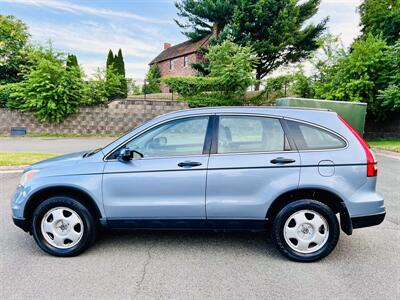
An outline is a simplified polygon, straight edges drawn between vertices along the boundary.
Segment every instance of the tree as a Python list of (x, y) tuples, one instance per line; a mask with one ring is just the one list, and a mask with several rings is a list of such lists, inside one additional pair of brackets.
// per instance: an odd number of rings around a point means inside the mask
[(387, 84), (387, 87), (379, 91), (378, 92), (378, 101), (382, 101), (382, 107), (387, 110), (391, 111), (400, 110), (400, 40), (393, 46), (389, 47), (384, 58), (384, 63), (387, 67), (383, 75), (381, 80)]
[(154, 64), (150, 66), (149, 70), (146, 75), (146, 81), (144, 85), (143, 86), (143, 93), (146, 94), (159, 93), (160, 91), (160, 81), (161, 75), (159, 67), (155, 64)]
[(121, 75), (123, 78), (121, 81), (121, 92), (118, 96), (125, 98), (127, 97), (127, 83), (125, 77), (126, 77), (125, 66), (123, 57), (121, 49), (119, 49), (118, 53), (114, 61), (114, 67), (117, 73)]
[(209, 77), (214, 77), (221, 78), (225, 91), (228, 92), (237, 93), (244, 96), (245, 93), (248, 87), (255, 82), (252, 72), (258, 61), (258, 60), (251, 47), (242, 47), (229, 40), (227, 40), (218, 45), (211, 46), (205, 57), (209, 62), (208, 70), (210, 71)]
[(21, 85), (18, 95), (23, 101), (18, 107), (25, 111), (31, 111), (39, 119), (43, 121), (56, 122), (60, 122), (69, 114), (78, 111), (82, 96), (84, 93), (84, 87), (79, 68), (73, 67), (67, 70), (66, 61), (61, 53), (57, 53), (51, 48), (46, 49), (40, 48), (34, 51), (30, 56), (36, 56), (36, 65), (30, 72), (24, 75), (24, 80)]
[(67, 68), (74, 67), (78, 67), (79, 69), (79, 66), (77, 58), (74, 54), (69, 54), (68, 53), (67, 58), (66, 64)]
[[(290, 0), (240, 0), (239, 4), (236, 8), (230, 27), (230, 33), (233, 37), (235, 42), (244, 45), (250, 45), (257, 54), (259, 60), (256, 69), (256, 79), (259, 80), (263, 78), (272, 71), (283, 65), (297, 62), (310, 57), (313, 52), (319, 48), (319, 39), (326, 29), (327, 18), (315, 25), (308, 22), (310, 18), (314, 16), (318, 10), (320, 0), (310, 0), (306, 1)], [(259, 86), (258, 84), (255, 89), (258, 90)]]
[(319, 51), (314, 53), (310, 61), (316, 72), (315, 77), (323, 73), (323, 69), (330, 67), (337, 63), (338, 60), (347, 56), (348, 55), (348, 51), (343, 45), (339, 37), (329, 33), (321, 37), (319, 41), (320, 45)]
[(114, 62), (114, 55), (111, 49), (110, 49), (107, 56), (106, 65), (106, 69), (107, 69), (113, 66)]
[(191, 107), (202, 106), (233, 105), (238, 105), (242, 104), (246, 101), (245, 96), (246, 91), (249, 86), (254, 83), (254, 67), (257, 62), (257, 58), (250, 47), (242, 47), (228, 40), (219, 44), (210, 46), (208, 52), (205, 57), (210, 62), (207, 66), (209, 75), (205, 77), (169, 77), (163, 78), (163, 82), (167, 84), (171, 89), (177, 92), (187, 101)]
[[(318, 11), (320, 0), (309, 0), (305, 1), (295, 0), (237, 0), (231, 1), (217, 0), (183, 0), (175, 5), (179, 10), (178, 15), (187, 21), (183, 24), (177, 21), (178, 26), (189, 30), (184, 33), (191, 38), (197, 38), (211, 32), (213, 24), (217, 33), (222, 33), (220, 38), (233, 37), (234, 42), (242, 46), (251, 46), (259, 58), (256, 70), (256, 79), (260, 80), (272, 71), (283, 65), (298, 62), (309, 57), (319, 46), (318, 40), (326, 28), (327, 18), (315, 25), (308, 22)], [(259, 84), (255, 87), (258, 91)]]
[(139, 95), (141, 94), (141, 90), (139, 85), (136, 84), (135, 80), (134, 80), (130, 78), (126, 80), (127, 82), (128, 90), (128, 94), (131, 95)]
[(400, 0), (364, 0), (359, 9), (361, 18), (362, 33), (365, 38), (368, 34), (381, 35), (386, 40), (389, 45), (395, 44), (400, 38)]
[(292, 78), (293, 80), (291, 88), (291, 93), (297, 96), (297, 97), (308, 98), (312, 98), (315, 96), (314, 85), (315, 78), (306, 76), (304, 73), (304, 71), (301, 67), (297, 70), (298, 71), (294, 73)]
[[(117, 80), (120, 84), (120, 88), (118, 89), (112, 88), (108, 93), (108, 99), (110, 100), (118, 98), (127, 98), (127, 83), (125, 77), (125, 66), (123, 57), (121, 49), (119, 49), (118, 54), (114, 55), (111, 49), (110, 49), (107, 56), (105, 77), (106, 75), (106, 81), (109, 81), (107, 85), (110, 87), (114, 85)], [(115, 92), (115, 94), (112, 94), (113, 89)], [(119, 75), (117, 79), (115, 75)]]
[(345, 56), (338, 59), (336, 63), (331, 66), (322, 69), (321, 81), (315, 83), (315, 87), (316, 97), (326, 99), (346, 101), (364, 102), (368, 102), (368, 113), (378, 119), (382, 119), (386, 118), (388, 109), (382, 105), (382, 100), (377, 98), (379, 91), (385, 90), (389, 83), (388, 76), (397, 72), (388, 56), (390, 48), (382, 38), (369, 35), (366, 38), (357, 40), (352, 46), (352, 51)]
[(21, 87), (21, 82), (17, 83), (10, 83), (2, 85), (0, 85), (0, 108), (2, 108), (6, 107), (10, 109), (18, 109), (19, 107), (20, 101), (19, 97), (15, 95), (15, 94), (19, 92)]
[[(107, 71), (114, 68), (114, 62), (115, 64), (114, 55), (111, 49), (110, 49), (107, 56), (106, 65), (106, 71)], [(107, 76), (106, 79), (107, 81)]]
[(26, 24), (12, 16), (8, 16), (0, 15), (0, 83), (8, 83), (21, 81), (22, 77), (20, 73), (21, 69), (25, 63), (24, 50), (27, 44), (29, 37)]
[(183, 0), (175, 3), (175, 5), (178, 10), (178, 16), (184, 19), (184, 23), (175, 19), (176, 24), (185, 30), (183, 33), (190, 38), (194, 40), (198, 39), (212, 32), (214, 25), (214, 29), (218, 35), (231, 20), (237, 0)]
[(121, 82), (123, 78), (121, 75), (116, 72), (114, 68), (102, 69), (98, 68), (95, 74), (93, 74), (93, 80), (86, 81), (84, 96), (81, 102), (86, 105), (94, 105), (109, 100), (115, 99), (115, 95), (121, 94)]

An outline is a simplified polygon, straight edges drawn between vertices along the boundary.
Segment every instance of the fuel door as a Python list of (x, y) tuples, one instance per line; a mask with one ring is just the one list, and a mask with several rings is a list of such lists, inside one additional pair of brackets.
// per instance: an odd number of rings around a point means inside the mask
[(335, 171), (335, 169), (334, 162), (330, 160), (321, 160), (318, 165), (318, 171), (320, 175), (326, 177), (330, 177), (334, 175)]

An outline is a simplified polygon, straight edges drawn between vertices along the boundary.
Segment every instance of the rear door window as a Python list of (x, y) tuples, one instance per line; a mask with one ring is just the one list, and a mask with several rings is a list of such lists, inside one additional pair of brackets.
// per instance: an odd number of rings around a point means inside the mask
[(294, 121), (286, 121), (289, 127), (291, 134), (295, 141), (298, 150), (310, 150), (333, 149), (338, 149), (346, 147), (346, 142), (342, 138), (337, 135), (326, 130), (318, 127), (307, 124)]
[(218, 132), (218, 153), (242, 153), (259, 152), (284, 151), (287, 146), (285, 135), (279, 120), (277, 119), (265, 117), (241, 116), (220, 116)]

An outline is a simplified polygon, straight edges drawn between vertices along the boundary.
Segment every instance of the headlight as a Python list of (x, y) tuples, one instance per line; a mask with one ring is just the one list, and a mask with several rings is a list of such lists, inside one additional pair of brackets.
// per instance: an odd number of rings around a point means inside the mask
[(25, 185), (40, 171), (36, 170), (31, 170), (26, 172), (22, 175), (22, 176), (20, 180), (20, 185), (24, 186)]

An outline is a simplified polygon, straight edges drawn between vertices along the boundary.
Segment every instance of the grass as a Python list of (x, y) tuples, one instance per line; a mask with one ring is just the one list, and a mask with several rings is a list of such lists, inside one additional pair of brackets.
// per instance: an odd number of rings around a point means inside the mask
[(30, 134), (24, 135), (12, 136), (8, 134), (0, 134), (0, 138), (7, 138), (12, 137), (21, 138), (28, 137), (49, 138), (116, 138), (122, 136), (122, 132), (121, 134), (76, 134), (56, 133), (43, 133), (39, 134)]
[(400, 139), (383, 139), (381, 140), (368, 140), (368, 145), (369, 143), (370, 147), (380, 149), (389, 151), (400, 152)]
[(44, 153), (22, 152), (0, 152), (0, 166), (18, 166), (29, 165), (34, 163), (57, 155), (58, 154)]

